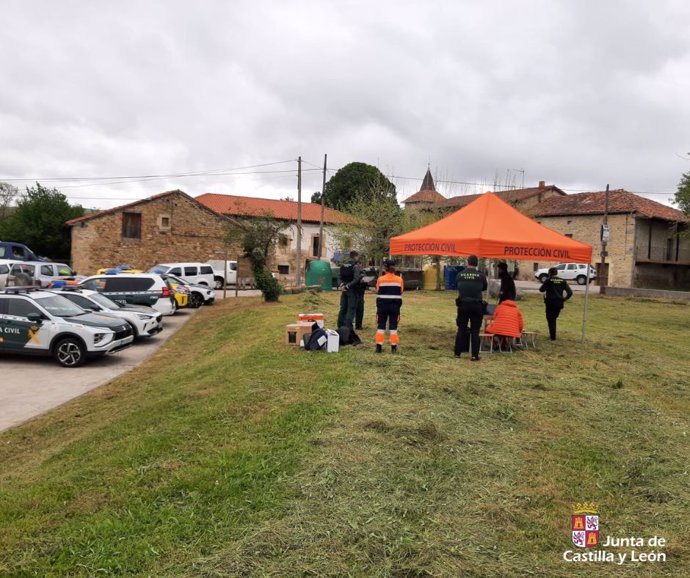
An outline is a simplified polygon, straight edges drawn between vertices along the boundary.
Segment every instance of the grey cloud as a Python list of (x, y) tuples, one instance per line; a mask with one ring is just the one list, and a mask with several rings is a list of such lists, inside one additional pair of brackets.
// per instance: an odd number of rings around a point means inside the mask
[[(641, 191), (671, 191), (690, 164), (675, 156), (688, 150), (690, 42), (686, 33), (690, 11), (684, 2), (666, 1), (648, 4), (619, 1), (554, 2), (537, 0), (526, 2), (267, 2), (46, 2), (10, 2), (3, 11), (11, 25), (0, 39), (0, 72), (11, 88), (0, 93), (0, 177), (134, 175), (235, 167), (303, 157), (318, 165), (327, 151), (333, 168), (354, 160), (378, 164), (384, 172), (422, 178), (429, 155), (434, 169), (442, 179), (492, 184), (496, 171), (524, 168), (527, 185), (543, 178), (566, 188), (600, 188), (607, 183)], [(204, 191), (294, 197), (295, 179), (291, 173), (155, 181), (63, 189), (74, 198), (99, 207), (177, 186), (195, 195)], [(305, 174), (305, 191), (321, 189), (318, 172)], [(418, 182), (397, 180), (401, 196), (415, 192)], [(438, 187), (448, 195), (474, 191), (458, 184)]]

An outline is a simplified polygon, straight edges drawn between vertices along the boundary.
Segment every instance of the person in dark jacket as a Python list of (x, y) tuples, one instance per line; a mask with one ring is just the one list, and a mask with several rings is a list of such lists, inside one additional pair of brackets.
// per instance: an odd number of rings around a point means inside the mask
[(515, 283), (508, 271), (508, 265), (504, 262), (502, 262), (497, 265), (498, 272), (498, 276), (500, 280), (500, 287), (498, 297), (499, 304), (506, 300), (515, 301), (517, 296)]
[[(487, 289), (487, 280), (484, 274), (477, 269), (478, 259), (476, 255), (470, 255), (467, 260), (468, 267), (459, 273), (457, 277), (457, 284), (459, 295), (456, 301), (457, 308), (457, 317), (456, 321), (458, 328), (455, 341), (455, 357), (460, 357), (462, 352), (467, 350), (471, 340), (471, 361), (478, 361), (480, 342), (479, 334), (484, 313), (482, 292)], [(468, 322), (470, 328), (468, 334)]]
[(571, 289), (565, 280), (558, 277), (558, 270), (553, 267), (549, 269), (549, 278), (540, 286), (539, 291), (544, 293), (544, 298), (546, 317), (551, 341), (556, 341), (557, 328), (556, 321), (566, 301), (572, 297), (573, 293)]
[(368, 287), (367, 283), (360, 281), (357, 287), (357, 295), (358, 299), (357, 304), (355, 320), (355, 327), (358, 331), (363, 329), (364, 310), (365, 304), (365, 297)]
[(356, 251), (351, 251), (349, 261), (341, 266), (340, 279), (341, 283), (340, 285), (341, 293), (340, 308), (338, 316), (338, 328), (345, 326), (353, 331), (353, 324), (356, 314), (358, 298), (358, 288), (362, 275), (362, 271), (359, 262), (359, 253)]

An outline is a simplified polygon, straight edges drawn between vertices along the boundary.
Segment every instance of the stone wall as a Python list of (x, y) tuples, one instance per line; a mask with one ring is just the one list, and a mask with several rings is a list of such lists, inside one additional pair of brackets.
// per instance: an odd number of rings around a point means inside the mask
[[(608, 254), (606, 261), (609, 265), (609, 285), (616, 287), (632, 287), (633, 279), (636, 228), (634, 214), (617, 214), (608, 216), (608, 221), (610, 232), (610, 239), (607, 248)], [(603, 219), (602, 215), (585, 216), (545, 217), (535, 218), (538, 222), (547, 227), (566, 235), (571, 235), (573, 239), (592, 245), (593, 249), (592, 263), (596, 268), (596, 263), (601, 261), (600, 254), (601, 250), (600, 229)], [(520, 278), (534, 280), (533, 273), (534, 269), (552, 266), (554, 262), (533, 262), (525, 261), (520, 264)]]
[[(182, 193), (172, 193), (112, 212), (78, 223), (72, 227), (72, 266), (79, 274), (88, 275), (93, 274), (100, 268), (126, 264), (145, 270), (158, 263), (173, 262), (205, 262), (211, 259), (221, 259), (224, 247), (223, 240), (225, 234), (226, 220), (201, 207)], [(123, 238), (123, 212), (141, 214), (141, 239)], [(230, 254), (237, 254), (238, 248), (232, 248)]]

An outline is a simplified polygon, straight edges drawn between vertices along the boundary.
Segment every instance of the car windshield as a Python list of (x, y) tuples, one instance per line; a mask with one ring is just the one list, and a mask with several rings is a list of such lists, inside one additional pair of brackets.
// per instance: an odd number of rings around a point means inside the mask
[(181, 285), (189, 285), (189, 282), (173, 275), (167, 275), (167, 279), (173, 282), (174, 283)]
[(53, 296), (36, 297), (36, 301), (52, 315), (65, 318), (70, 317), (75, 317), (87, 313), (86, 311), (69, 300), (64, 297), (57, 295), (51, 295)]
[(91, 294), (90, 299), (106, 309), (115, 310), (119, 309), (122, 306), (102, 294), (96, 293), (92, 295)]
[(148, 271), (149, 273), (160, 274), (165, 274), (170, 268), (171, 267), (161, 266), (155, 266)]

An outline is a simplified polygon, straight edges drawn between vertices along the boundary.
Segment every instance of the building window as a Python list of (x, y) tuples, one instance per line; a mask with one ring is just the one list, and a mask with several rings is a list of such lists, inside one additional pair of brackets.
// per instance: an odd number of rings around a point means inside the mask
[(288, 247), (290, 241), (290, 237), (284, 234), (279, 234), (278, 239), (278, 243), (280, 247)]
[(141, 239), (141, 213), (123, 213), (122, 220), (122, 238)]
[(281, 274), (285, 275), (289, 274), (289, 265), (278, 265), (278, 273)]
[(573, 234), (571, 233), (566, 233), (565, 236), (571, 238), (573, 238)]
[(169, 231), (171, 228), (171, 217), (168, 215), (160, 215), (158, 218), (158, 226), (161, 231)]
[(312, 256), (317, 257), (319, 256), (320, 240), (320, 236), (318, 235), (312, 235)]

